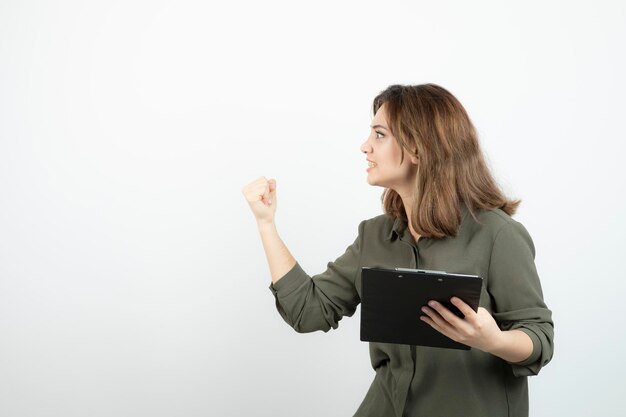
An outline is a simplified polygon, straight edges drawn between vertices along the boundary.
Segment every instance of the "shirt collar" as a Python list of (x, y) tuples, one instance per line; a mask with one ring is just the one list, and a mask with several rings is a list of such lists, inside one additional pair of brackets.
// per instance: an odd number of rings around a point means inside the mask
[[(395, 220), (392, 227), (385, 240), (391, 240), (394, 238), (394, 234), (397, 236), (402, 236), (404, 231), (408, 227), (408, 223), (398, 216)], [(461, 202), (460, 204), (462, 223), (469, 212), (465, 203)]]
[(387, 237), (387, 240), (392, 240), (394, 237), (394, 233), (397, 237), (398, 236), (402, 235), (402, 231), (407, 227), (407, 223), (403, 221), (400, 217), (396, 217), (394, 221), (393, 225)]

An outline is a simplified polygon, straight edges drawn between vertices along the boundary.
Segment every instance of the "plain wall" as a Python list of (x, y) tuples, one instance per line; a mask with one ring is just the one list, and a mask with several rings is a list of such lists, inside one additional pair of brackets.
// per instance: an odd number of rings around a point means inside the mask
[(358, 149), (369, 134), (372, 98), (390, 84), (437, 83), (450, 90), (464, 104), (479, 133), (481, 145), (496, 179), (508, 196), (524, 200), (514, 218), (524, 224), (533, 238), (545, 300), (555, 320), (555, 351), (553, 361), (530, 381), (531, 416), (623, 416), (625, 360), (623, 238), (625, 230), (624, 149), (626, 5), (621, 1), (433, 2), (242, 2), (225, 4), (202, 1), (4, 1), (0, 3), (0, 415), (4, 417), (61, 416), (352, 416), (374, 378), (366, 343), (359, 341), (359, 310), (329, 333), (298, 334), (280, 318), (269, 290), (270, 273), (252, 213), (240, 189), (260, 176), (277, 179), (277, 229), (290, 251), (310, 275), (322, 272), (356, 237), (359, 221), (381, 214), (381, 188), (367, 185), (365, 155)]

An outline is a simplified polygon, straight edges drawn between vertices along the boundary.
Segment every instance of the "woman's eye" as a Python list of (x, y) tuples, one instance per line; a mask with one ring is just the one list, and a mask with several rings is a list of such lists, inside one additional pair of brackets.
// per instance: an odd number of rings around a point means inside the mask
[[(382, 132), (376, 131), (376, 133), (382, 135), (384, 138), (384, 134)], [(377, 139), (379, 139), (382, 137), (378, 137), (377, 135)]]

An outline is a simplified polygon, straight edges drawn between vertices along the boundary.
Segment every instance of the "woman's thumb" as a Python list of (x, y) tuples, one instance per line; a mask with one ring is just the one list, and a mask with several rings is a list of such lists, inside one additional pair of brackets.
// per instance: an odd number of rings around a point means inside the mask
[(269, 203), (273, 202), (272, 201), (272, 199), (275, 195), (276, 186), (276, 182), (275, 179), (271, 179), (268, 181), (269, 189)]

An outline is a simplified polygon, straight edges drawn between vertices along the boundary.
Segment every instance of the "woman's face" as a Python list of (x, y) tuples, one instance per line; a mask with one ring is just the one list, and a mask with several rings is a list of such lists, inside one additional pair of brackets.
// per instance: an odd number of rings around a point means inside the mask
[(389, 130), (386, 115), (386, 104), (383, 104), (376, 113), (371, 125), (371, 132), (368, 138), (361, 146), (361, 151), (365, 153), (367, 159), (375, 163), (373, 167), (367, 169), (367, 179), (369, 184), (393, 189), (398, 192), (411, 188), (417, 171), (417, 161), (414, 156), (405, 151), (404, 160), (401, 165), (401, 149), (396, 140)]

